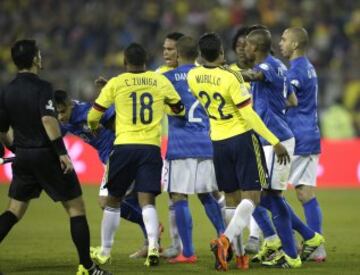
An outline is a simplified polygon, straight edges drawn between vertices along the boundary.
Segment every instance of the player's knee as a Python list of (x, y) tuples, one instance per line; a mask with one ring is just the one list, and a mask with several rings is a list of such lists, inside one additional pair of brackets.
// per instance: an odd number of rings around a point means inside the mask
[(100, 208), (104, 210), (106, 205), (106, 197), (102, 196), (99, 196), (98, 201), (98, 205), (99, 203)]
[(63, 205), (69, 216), (72, 217), (78, 216), (85, 215), (85, 205), (83, 200), (81, 196), (74, 199), (64, 202), (63, 201)]
[(9, 204), (9, 206), (7, 210), (9, 211), (16, 216), (18, 221), (21, 220), (24, 215), (26, 211), (28, 206), (28, 202), (22, 202), (11, 200)]
[(303, 204), (307, 203), (309, 201), (315, 197), (315, 192), (314, 194), (313, 188), (305, 185), (301, 185), (296, 187), (296, 191), (298, 200)]
[(171, 193), (171, 198), (173, 202), (174, 203), (175, 203), (182, 200), (187, 200), (187, 196), (185, 194), (175, 193)]
[(138, 195), (138, 199), (140, 207), (142, 208), (147, 205), (155, 205), (155, 196), (153, 194), (149, 193), (145, 193), (139, 192)]

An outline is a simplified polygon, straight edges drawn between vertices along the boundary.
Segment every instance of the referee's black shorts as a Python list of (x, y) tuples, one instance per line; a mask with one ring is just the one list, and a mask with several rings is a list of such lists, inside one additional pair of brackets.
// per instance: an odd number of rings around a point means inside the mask
[(248, 191), (258, 190), (267, 185), (268, 178), (266, 164), (264, 156), (260, 142), (256, 134), (252, 131), (249, 131), (242, 134), (223, 140), (212, 142), (214, 151), (214, 164), (217, 183), (220, 191), (224, 191), (226, 193), (231, 193), (237, 190)]
[(59, 158), (51, 148), (35, 148), (30, 149), (16, 148), (16, 159), (12, 165), (13, 173), (13, 177), (9, 191), (9, 197), (21, 201), (26, 201), (38, 197), (43, 189), (54, 201), (67, 201), (79, 197), (82, 193), (80, 185), (75, 170), (65, 175), (62, 171)]

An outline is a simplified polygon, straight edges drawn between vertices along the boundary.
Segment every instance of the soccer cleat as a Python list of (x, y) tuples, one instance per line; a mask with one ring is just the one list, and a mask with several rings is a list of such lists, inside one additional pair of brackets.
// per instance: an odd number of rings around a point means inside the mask
[(212, 240), (210, 244), (211, 250), (213, 253), (215, 257), (215, 268), (216, 270), (220, 270), (227, 271), (228, 269), (228, 265), (227, 260), (228, 256), (228, 252), (230, 245), (230, 243), (228, 239), (225, 235), (221, 235), (218, 239), (214, 240)]
[(111, 263), (111, 257), (110, 255), (106, 256), (107, 255), (102, 255), (102, 251), (101, 247), (90, 247), (90, 256), (93, 261), (97, 264), (99, 265), (103, 265), (109, 263)]
[(317, 233), (315, 233), (314, 237), (308, 240), (303, 242), (303, 245), (302, 250), (300, 256), (302, 261), (304, 261), (308, 260), (312, 253), (319, 247), (326, 242), (323, 236)]
[(135, 259), (138, 258), (145, 258), (147, 257), (148, 249), (148, 245), (143, 245), (140, 249), (129, 255), (129, 258)]
[(294, 259), (290, 257), (283, 252), (280, 252), (275, 258), (269, 261), (266, 261), (262, 262), (262, 265), (267, 267), (278, 268), (285, 268), (283, 269), (292, 268), (297, 268), (301, 267), (302, 263), (300, 258), (298, 255), (298, 257)]
[(322, 244), (312, 253), (308, 259), (308, 261), (313, 261), (319, 263), (324, 262), (326, 259), (327, 254), (325, 249), (324, 244)]
[(180, 254), (176, 257), (168, 260), (168, 262), (172, 264), (183, 263), (196, 263), (197, 261), (197, 257), (194, 255), (193, 255), (189, 257), (185, 257), (182, 253)]
[(76, 275), (112, 275), (112, 273), (104, 270), (99, 267), (98, 266), (94, 264), (90, 269), (86, 269), (83, 265), (79, 265)]
[(259, 252), (260, 250), (260, 240), (258, 238), (251, 236), (250, 237), (245, 247), (245, 252), (248, 254), (255, 254)]
[(161, 253), (161, 257), (169, 259), (170, 258), (174, 258), (178, 256), (181, 252), (179, 247), (170, 246)]
[(263, 244), (259, 252), (253, 257), (251, 261), (254, 263), (260, 263), (264, 261), (269, 261), (274, 258), (274, 257), (278, 251), (281, 247), (281, 242), (279, 238), (277, 237), (276, 239), (272, 240), (264, 240)]
[(236, 267), (239, 269), (245, 270), (249, 269), (249, 256), (245, 255), (243, 256), (236, 256)]
[(146, 266), (155, 266), (159, 265), (159, 250), (156, 248), (152, 248), (154, 249), (149, 249), (148, 254), (148, 255), (144, 264)]

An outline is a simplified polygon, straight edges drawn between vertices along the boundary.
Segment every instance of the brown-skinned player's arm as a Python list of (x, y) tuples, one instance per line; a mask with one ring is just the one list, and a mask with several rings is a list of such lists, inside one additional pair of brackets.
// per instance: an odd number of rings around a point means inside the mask
[(100, 121), (103, 115), (107, 108), (104, 107), (95, 102), (94, 103), (91, 109), (89, 110), (87, 118), (87, 122), (88, 126), (92, 132), (97, 132), (95, 131), (99, 128), (100, 122)]
[(255, 71), (251, 69), (247, 69), (249, 70), (245, 70), (241, 71), (241, 74), (245, 82), (256, 81), (263, 81), (265, 78), (264, 74), (260, 71)]

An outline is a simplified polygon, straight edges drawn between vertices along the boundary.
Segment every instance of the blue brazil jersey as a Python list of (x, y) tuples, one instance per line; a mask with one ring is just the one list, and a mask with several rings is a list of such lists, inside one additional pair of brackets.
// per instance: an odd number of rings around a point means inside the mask
[[(62, 124), (61, 125), (62, 134), (70, 133), (79, 137), (87, 143), (96, 149), (101, 160), (106, 165), (110, 153), (112, 149), (113, 144), (115, 137), (114, 132), (108, 129), (102, 128), (99, 133), (95, 136), (91, 133), (87, 125), (87, 116), (88, 112), (92, 106), (92, 103), (85, 102), (73, 101), (73, 107), (71, 116), (68, 123)], [(100, 122), (104, 126), (108, 121), (114, 117), (115, 111), (113, 107), (110, 107), (104, 114)]]
[(173, 160), (173, 159), (194, 158), (212, 158), (213, 156), (212, 146), (209, 135), (209, 121), (206, 113), (195, 97), (194, 97), (189, 89), (187, 82), (187, 73), (196, 66), (192, 65), (181, 65), (181, 66), (164, 74), (171, 82), (180, 96), (181, 100), (184, 104), (186, 109), (186, 113), (185, 118), (172, 116), (168, 116), (169, 126), (168, 145), (166, 159)]
[(293, 132), (296, 140), (295, 151), (295, 155), (303, 155), (316, 154), (320, 153), (320, 133), (318, 125), (317, 106), (318, 80), (316, 72), (313, 66), (306, 57), (300, 57), (290, 61), (290, 68), (287, 75), (290, 82), (293, 87), (298, 99), (298, 106), (294, 108), (290, 108), (287, 113), (287, 121)]
[[(293, 136), (292, 132), (286, 121), (285, 113), (286, 111), (286, 98), (291, 91), (289, 83), (286, 78), (287, 67), (279, 60), (270, 55), (268, 55), (263, 62), (255, 65), (254, 70), (257, 71), (261, 71), (264, 75), (265, 79), (262, 81), (255, 81), (251, 83), (251, 91), (253, 99), (253, 106), (258, 115), (260, 116), (268, 128), (282, 141), (289, 139)], [(269, 145), (262, 137), (260, 139), (263, 145)]]

